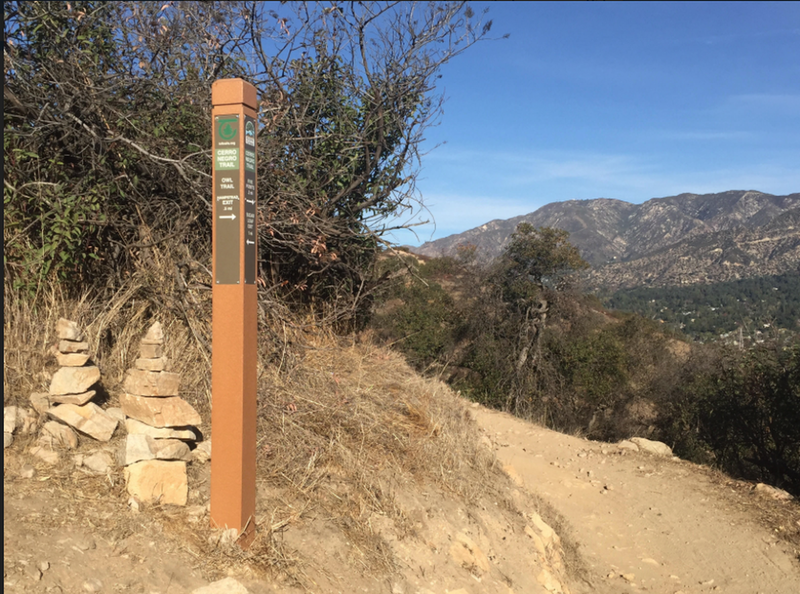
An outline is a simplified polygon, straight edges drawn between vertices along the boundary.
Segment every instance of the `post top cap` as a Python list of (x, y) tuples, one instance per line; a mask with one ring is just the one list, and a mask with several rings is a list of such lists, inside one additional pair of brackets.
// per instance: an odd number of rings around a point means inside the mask
[(212, 83), (212, 106), (225, 105), (243, 104), (253, 109), (257, 108), (256, 88), (250, 83), (240, 78), (234, 78), (230, 79), (219, 79)]

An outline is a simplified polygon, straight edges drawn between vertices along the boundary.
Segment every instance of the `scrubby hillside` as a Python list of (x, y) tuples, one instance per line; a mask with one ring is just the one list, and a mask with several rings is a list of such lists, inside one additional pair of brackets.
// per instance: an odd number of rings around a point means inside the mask
[[(190, 501), (188, 507), (131, 504), (119, 467), (97, 475), (74, 461), (98, 449), (98, 445), (84, 436), (76, 450), (60, 450), (61, 463), (52, 467), (28, 451), (37, 433), (19, 434), (4, 455), (4, 589), (9, 592), (164, 592), (187, 594), (227, 576), (253, 593), (348, 592), (428, 594), (497, 592), (612, 593), (652, 590), (751, 592), (760, 588), (780, 594), (791, 594), (799, 580), (800, 508), (786, 493), (736, 480), (681, 460), (649, 454), (628, 443), (613, 445), (560, 434), (462, 400), (437, 380), (421, 378), (394, 352), (375, 345), (367, 334), (356, 340), (286, 326), (285, 340), (261, 369), (257, 523), (256, 540), (245, 552), (208, 527), (208, 464), (193, 462), (190, 468)], [(34, 319), (10, 318), (6, 308), (6, 360), (41, 350), (17, 338), (49, 332)], [(89, 322), (92, 307), (65, 302), (59, 305)], [(180, 322), (166, 323), (167, 345), (180, 343)], [(23, 397), (6, 386), (4, 404), (25, 405)], [(186, 352), (174, 352), (183, 369), (189, 363)], [(118, 388), (109, 380), (111, 404)], [(108, 446), (121, 446), (119, 434)]]
[[(474, 229), (423, 244), (414, 252), (431, 257), (455, 256), (458, 245), (471, 244), (476, 246), (478, 260), (487, 262), (501, 254), (517, 226), (524, 221), (535, 226), (557, 227), (569, 231), (571, 239), (594, 269), (593, 282), (607, 286), (641, 286), (652, 277), (659, 284), (669, 284), (680, 278), (685, 282), (705, 282), (709, 279), (726, 280), (738, 272), (729, 270), (730, 265), (757, 263), (754, 269), (739, 268), (737, 278), (784, 271), (797, 264), (797, 208), (800, 203), (800, 194), (776, 196), (756, 191), (728, 191), (702, 195), (687, 193), (669, 197), (650, 199), (639, 205), (606, 198), (550, 203), (531, 213), (505, 220), (494, 220)], [(680, 266), (668, 271), (670, 258), (659, 259), (659, 253), (681, 258)], [(727, 257), (720, 257), (717, 248), (725, 251)], [(643, 278), (642, 269), (650, 275)]]
[[(55, 448), (60, 459), (54, 466), (30, 453), (45, 416), (26, 434), (20, 427), (4, 457), (5, 591), (186, 591), (231, 573), (256, 592), (274, 591), (347, 592), (446, 592), (481, 584), (480, 592), (541, 591), (543, 582), (566, 590), (581, 570), (574, 547), (564, 549), (545, 524), (556, 526), (569, 544), (561, 519), (534, 497), (515, 488), (481, 440), (467, 404), (442, 383), (418, 376), (398, 354), (374, 345), (368, 336), (338, 338), (324, 331), (286, 325), (263, 332), (259, 377), (258, 475), (256, 539), (246, 552), (223, 540), (208, 527), (209, 465), (195, 459), (189, 466), (189, 506), (147, 505), (129, 499), (121, 466), (97, 475), (79, 461), (97, 450), (117, 451), (125, 445), (123, 429), (105, 446), (82, 434), (77, 449)], [(82, 323), (104, 378), (108, 406), (116, 405), (122, 372), (134, 355), (129, 344), (154, 315), (164, 321), (167, 350), (185, 379), (184, 392), (202, 413), (205, 437), (213, 440), (206, 387), (210, 370), (184, 321), (126, 300), (74, 302), (54, 296), (34, 309), (5, 295), (4, 406), (29, 407), (28, 393), (46, 384), (53, 367), (48, 351), (56, 318), (68, 314)]]
[(378, 309), (374, 321), (377, 334), (403, 352), (419, 370), (439, 375), (469, 398), (558, 430), (613, 442), (635, 435), (668, 442), (680, 456), (699, 462), (715, 464), (739, 477), (762, 481), (800, 494), (800, 344), (796, 336), (778, 333), (744, 349), (723, 344), (699, 344), (657, 322), (636, 315), (605, 310), (597, 299), (546, 278), (537, 284), (532, 273), (519, 274), (515, 255), (510, 253), (493, 268), (484, 269), (449, 258), (430, 259), (421, 265), (409, 259), (396, 270), (405, 280), (390, 291)]

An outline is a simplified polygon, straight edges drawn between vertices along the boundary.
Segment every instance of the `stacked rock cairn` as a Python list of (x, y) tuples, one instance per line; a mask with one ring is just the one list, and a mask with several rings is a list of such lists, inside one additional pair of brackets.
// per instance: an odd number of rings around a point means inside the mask
[(191, 405), (179, 396), (180, 375), (167, 370), (168, 360), (164, 353), (164, 335), (161, 323), (155, 322), (140, 342), (140, 356), (126, 375), (120, 400), (122, 410), (126, 417), (125, 423), (127, 431), (124, 454), (125, 478), (129, 494), (138, 501), (185, 505), (188, 497), (186, 462), (195, 458), (189, 446), (198, 440), (201, 417)]
[(58, 463), (59, 457), (54, 447), (71, 449), (77, 447), (78, 439), (74, 429), (98, 441), (107, 442), (111, 439), (118, 424), (117, 419), (92, 401), (97, 392), (96, 388), (102, 376), (97, 366), (90, 364), (89, 346), (76, 322), (61, 318), (56, 324), (57, 343), (51, 351), (61, 366), (52, 377), (48, 393), (32, 393), (31, 398), (32, 407), (43, 416), (54, 419), (43, 424), (41, 436), (30, 452), (50, 463)]
[[(60, 450), (77, 448), (79, 433), (105, 443), (112, 438), (119, 421), (124, 418), (121, 409), (104, 410), (94, 401), (100, 381), (100, 370), (91, 363), (87, 344), (81, 330), (75, 322), (61, 318), (56, 325), (57, 342), (51, 347), (50, 353), (58, 360), (60, 368), (52, 377), (48, 393), (32, 393), (30, 399), (33, 410), (14, 406), (4, 408), (4, 444), (7, 448), (13, 441), (13, 432), (25, 434), (41, 429), (40, 435), (29, 450), (31, 454), (47, 464), (54, 465), (61, 461)], [(89, 455), (77, 454), (73, 457), (75, 464), (95, 473), (106, 474), (114, 465), (114, 458), (109, 449), (100, 448)], [(40, 417), (46, 421), (40, 424)]]

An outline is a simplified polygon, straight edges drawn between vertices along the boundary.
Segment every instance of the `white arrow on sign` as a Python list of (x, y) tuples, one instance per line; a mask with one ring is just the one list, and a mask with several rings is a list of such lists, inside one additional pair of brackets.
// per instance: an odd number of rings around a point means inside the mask
[(255, 200), (247, 200), (246, 198), (246, 202), (250, 204), (255, 204)]
[(251, 245), (255, 245), (255, 242), (254, 241), (246, 240), (246, 244)]
[(226, 219), (235, 220), (236, 217), (235, 214), (230, 214), (232, 215), (227, 215), (219, 216), (219, 219)]

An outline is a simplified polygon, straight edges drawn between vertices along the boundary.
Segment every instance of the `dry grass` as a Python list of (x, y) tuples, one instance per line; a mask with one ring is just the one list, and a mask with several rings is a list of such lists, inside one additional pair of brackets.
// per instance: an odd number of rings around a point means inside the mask
[[(310, 587), (309, 568), (322, 573), (326, 569), (287, 544), (283, 535), (290, 527), (321, 525), (341, 535), (349, 545), (348, 560), (366, 575), (390, 575), (398, 569), (392, 551), (369, 524), (374, 513), (391, 519), (399, 534), (413, 536), (415, 529), (394, 494), (400, 489), (430, 487), (470, 503), (505, 480), (488, 451), (478, 446), (477, 431), (460, 399), (440, 382), (419, 377), (398, 354), (375, 346), (369, 336), (341, 338), (263, 305), (260, 313), (257, 538), (248, 551), (212, 544), (206, 522), (192, 525), (168, 508), (150, 507), (148, 516), (195, 556), (200, 555), (209, 578), (224, 575), (231, 567), (270, 575), (292, 585)], [(169, 279), (155, 277), (151, 271), (131, 278), (122, 290), (110, 296), (71, 299), (54, 288), (31, 303), (17, 298), (6, 285), (4, 309), (4, 405), (27, 405), (30, 392), (47, 390), (50, 375), (58, 367), (47, 349), (55, 342), (55, 321), (62, 316), (76, 321), (85, 330), (92, 358), (100, 367), (109, 405), (115, 405), (124, 373), (138, 355), (138, 342), (149, 325), (158, 319), (165, 327), (167, 354), (182, 377), (181, 395), (194, 405), (210, 428), (210, 315), (210, 291), (177, 295), (165, 289), (154, 297), (159, 281), (169, 288)], [(93, 500), (111, 496), (124, 511), (126, 498), (120, 470), (109, 480), (92, 477), (65, 468), (51, 474), (50, 484), (59, 489), (77, 489)], [(104, 524), (114, 539), (124, 538), (130, 514), (121, 513)], [(208, 485), (206, 481), (193, 503), (205, 503)], [(199, 479), (200, 469), (190, 469), (190, 481)], [(111, 447), (120, 447), (122, 436), (117, 435)]]
[[(100, 397), (110, 397), (109, 405), (116, 405), (117, 395), (126, 370), (131, 367), (138, 356), (139, 341), (153, 321), (161, 321), (168, 339), (164, 349), (174, 369), (182, 374), (181, 394), (207, 418), (210, 410), (210, 356), (202, 341), (207, 338), (196, 334), (197, 323), (186, 322), (191, 318), (202, 319), (204, 309), (210, 310), (210, 295), (197, 303), (196, 310), (191, 317), (183, 315), (185, 308), (161, 306), (160, 301), (171, 301), (168, 290), (160, 294), (156, 303), (151, 298), (159, 281), (146, 273), (131, 277), (121, 289), (110, 295), (70, 298), (55, 284), (47, 286), (34, 300), (20, 299), (10, 288), (7, 282), (4, 286), (4, 405), (28, 406), (31, 392), (47, 392), (52, 374), (59, 368), (49, 349), (58, 341), (55, 332), (56, 321), (62, 317), (75, 321), (82, 328), (92, 361), (102, 370), (101, 385), (106, 394)], [(210, 336), (210, 328), (204, 329)]]
[(316, 523), (340, 533), (349, 546), (349, 561), (368, 575), (388, 575), (397, 570), (391, 549), (369, 524), (375, 514), (391, 518), (399, 534), (413, 537), (413, 527), (394, 493), (413, 484), (441, 489), (464, 501), (471, 501), (492, 487), (491, 475), (500, 476), (489, 453), (478, 446), (477, 433), (462, 402), (443, 384), (419, 377), (398, 354), (375, 346), (368, 337), (342, 338), (318, 331), (303, 331), (286, 327), (287, 348), (278, 362), (261, 367), (259, 381), (258, 471), (259, 491), (256, 541), (247, 552), (237, 553), (240, 562), (259, 566), (275, 576), (276, 570), (295, 585), (310, 586), (304, 568), (324, 569), (286, 546), (281, 535), (287, 528)]

